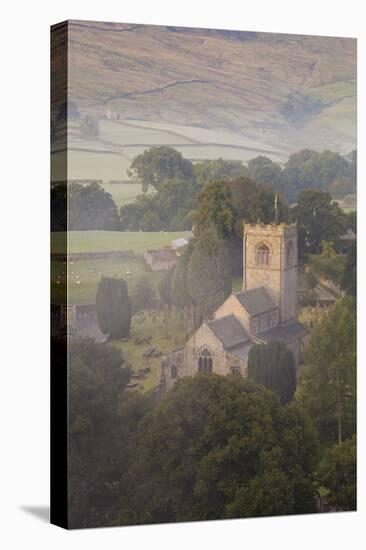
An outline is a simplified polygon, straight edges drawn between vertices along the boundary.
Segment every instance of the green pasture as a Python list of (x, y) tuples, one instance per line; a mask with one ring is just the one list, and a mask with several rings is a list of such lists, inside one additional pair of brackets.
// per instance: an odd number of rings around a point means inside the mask
[[(110, 193), (118, 209), (130, 203), (134, 202), (137, 197), (142, 194), (142, 185), (138, 183), (131, 183), (127, 182), (125, 183), (104, 183), (103, 187), (106, 192)], [(154, 192), (150, 189), (147, 194), (151, 194)]]
[[(68, 289), (69, 303), (78, 304), (94, 304), (95, 300), (97, 285), (102, 276), (122, 277), (126, 281), (131, 294), (139, 278), (147, 278), (157, 291), (159, 283), (164, 276), (165, 272), (152, 272), (146, 265), (143, 258), (143, 253), (147, 250), (170, 244), (175, 238), (191, 236), (189, 232), (116, 232), (94, 231), (77, 231), (68, 233), (68, 253), (120, 251), (126, 251), (131, 250), (136, 256), (132, 258), (117, 258), (87, 259), (70, 261), (67, 265), (66, 261), (53, 260), (53, 266), (52, 295), (54, 303), (61, 303), (62, 299), (65, 294), (65, 288), (68, 272)], [(53, 253), (64, 253), (63, 248), (65, 233), (55, 232), (51, 234)]]
[[(131, 250), (137, 255), (142, 255), (146, 250), (158, 248), (161, 246), (171, 244), (172, 240), (182, 237), (186, 237), (191, 235), (189, 231), (169, 232), (136, 232), (102, 231), (72, 231), (68, 233), (68, 253), (93, 252), (122, 251), (127, 251)], [(61, 232), (55, 232), (51, 233), (52, 253), (61, 253), (65, 252), (64, 247), (65, 234)]]
[(343, 80), (330, 83), (307, 89), (306, 92), (307, 94), (317, 98), (325, 102), (330, 102), (345, 98), (351, 96), (356, 96), (357, 90), (357, 85), (356, 80)]
[(142, 257), (138, 257), (131, 259), (125, 259), (113, 258), (103, 259), (83, 260), (66, 263), (61, 261), (55, 261), (53, 265), (54, 280), (52, 282), (52, 296), (56, 303), (62, 300), (66, 283), (67, 271), (68, 273), (68, 289), (69, 303), (76, 304), (94, 304), (98, 282), (99, 282), (102, 276), (121, 277), (127, 282), (130, 294), (136, 285), (137, 280), (143, 277), (149, 280), (156, 290), (165, 272), (153, 272), (147, 268)]

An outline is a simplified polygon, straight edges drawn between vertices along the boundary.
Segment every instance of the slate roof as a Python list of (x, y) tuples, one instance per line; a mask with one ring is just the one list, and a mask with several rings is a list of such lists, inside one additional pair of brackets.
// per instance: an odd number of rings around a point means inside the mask
[(278, 326), (265, 331), (260, 333), (256, 335), (257, 338), (265, 342), (274, 341), (278, 341), (289, 342), (297, 337), (304, 336), (309, 330), (301, 323), (297, 321), (293, 321), (283, 326)]
[(247, 361), (249, 353), (250, 350), (254, 342), (250, 341), (249, 342), (245, 342), (230, 348), (229, 353), (238, 357), (242, 360), (243, 360)]
[(238, 299), (241, 304), (247, 311), (251, 316), (257, 315), (278, 308), (278, 306), (269, 294), (265, 287), (255, 287), (257, 288), (252, 288), (239, 293), (235, 293), (236, 298)]
[(211, 329), (216, 336), (222, 343), (226, 349), (228, 349), (243, 343), (251, 340), (241, 324), (233, 314), (232, 314), (207, 322), (207, 326)]

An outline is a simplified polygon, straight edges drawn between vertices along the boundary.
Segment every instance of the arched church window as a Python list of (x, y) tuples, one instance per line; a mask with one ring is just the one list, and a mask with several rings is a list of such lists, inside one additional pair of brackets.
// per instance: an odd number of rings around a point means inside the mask
[(294, 261), (294, 246), (292, 241), (290, 241), (287, 246), (287, 253), (286, 257), (287, 261), (287, 266), (289, 266), (293, 265)]
[(171, 377), (172, 379), (176, 379), (177, 377), (177, 367), (176, 365), (172, 365), (171, 370)]
[(206, 346), (204, 346), (204, 347), (200, 349), (198, 353), (197, 366), (199, 372), (204, 372), (208, 374), (211, 374), (213, 369), (213, 354), (211, 350)]
[(268, 266), (270, 263), (270, 259), (271, 253), (270, 248), (267, 244), (263, 243), (262, 243), (257, 247), (256, 252), (256, 263), (257, 265)]

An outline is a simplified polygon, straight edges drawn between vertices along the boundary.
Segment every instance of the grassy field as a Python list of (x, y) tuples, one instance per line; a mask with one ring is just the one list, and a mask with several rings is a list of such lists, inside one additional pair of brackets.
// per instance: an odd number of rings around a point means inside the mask
[[(121, 259), (115, 258), (88, 260), (82, 260), (69, 263), (68, 270), (68, 290), (69, 302), (75, 304), (94, 304), (95, 300), (97, 285), (102, 276), (120, 277), (127, 281), (129, 293), (132, 292), (138, 280), (143, 277), (149, 280), (156, 290), (165, 272), (153, 272), (147, 268), (142, 257), (138, 257), (133, 259)], [(64, 295), (64, 285), (66, 285), (67, 266), (64, 262), (56, 261), (54, 265), (55, 280), (52, 283), (52, 293), (55, 303), (59, 303)]]
[[(161, 357), (149, 358), (147, 361), (143, 356), (144, 352), (150, 348), (154, 347), (163, 353), (167, 353), (175, 350), (183, 346), (186, 341), (186, 331), (185, 322), (181, 320), (178, 315), (172, 314), (169, 323), (169, 333), (167, 338), (163, 312), (157, 312), (154, 317), (146, 313), (144, 322), (139, 321), (136, 315), (133, 317), (130, 335), (128, 341), (112, 341), (111, 344), (121, 349), (124, 355), (126, 362), (131, 364), (133, 372), (137, 372), (141, 368), (149, 364), (151, 371), (142, 379), (135, 379), (139, 384), (139, 389), (145, 392), (150, 390), (158, 386), (160, 380), (161, 366)], [(135, 344), (136, 337), (145, 337), (152, 336), (151, 344)]]
[[(108, 231), (73, 231), (68, 233), (68, 243), (69, 253), (90, 252), (123, 251), (127, 251), (131, 250), (138, 255), (142, 255), (148, 249), (153, 249), (165, 245), (169, 245), (171, 241), (180, 237), (186, 237), (191, 235), (191, 233), (182, 231), (178, 232), (130, 232)], [(65, 235), (61, 232), (54, 232), (51, 234), (52, 248), (52, 252), (57, 253), (65, 252), (63, 246)]]
[[(52, 295), (54, 303), (61, 303), (63, 296), (68, 274), (68, 294), (70, 303), (77, 304), (94, 304), (95, 300), (97, 285), (102, 276), (122, 277), (126, 280), (130, 294), (132, 292), (139, 278), (147, 278), (157, 291), (158, 285), (166, 272), (153, 272), (147, 268), (143, 258), (143, 253), (148, 249), (170, 244), (173, 239), (184, 236), (189, 236), (190, 232), (134, 232), (75, 231), (68, 234), (69, 240), (69, 252), (73, 253), (86, 252), (96, 252), (132, 250), (136, 256), (132, 258), (118, 258), (92, 259), (72, 261), (68, 265), (63, 261), (53, 261)], [(52, 251), (60, 253), (66, 252), (62, 249), (64, 234), (54, 232), (51, 237), (52, 241)]]
[[(130, 203), (134, 202), (137, 197), (142, 194), (142, 185), (138, 183), (130, 183), (104, 183), (103, 187), (106, 192), (110, 193), (118, 209)], [(150, 194), (152, 193), (151, 188), (148, 193)]]

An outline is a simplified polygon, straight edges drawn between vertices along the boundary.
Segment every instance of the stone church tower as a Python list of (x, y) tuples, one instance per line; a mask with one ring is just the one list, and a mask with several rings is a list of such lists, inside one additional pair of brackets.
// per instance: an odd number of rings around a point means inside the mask
[(297, 228), (295, 224), (288, 225), (282, 223), (268, 225), (260, 224), (252, 225), (244, 223), (243, 248), (243, 291), (256, 287), (264, 286), (268, 290), (272, 297), (279, 306), (280, 318), (280, 324), (284, 324), (297, 318), (297, 275), (298, 271)]

